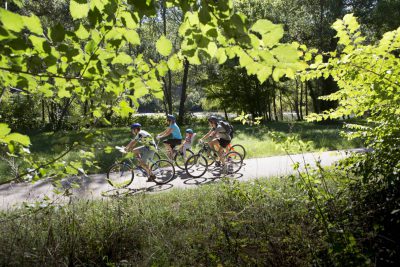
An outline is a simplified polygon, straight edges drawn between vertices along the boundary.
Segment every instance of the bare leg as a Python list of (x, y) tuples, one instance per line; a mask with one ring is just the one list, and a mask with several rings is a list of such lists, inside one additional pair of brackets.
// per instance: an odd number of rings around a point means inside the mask
[(132, 151), (135, 155), (138, 160), (140, 166), (147, 172), (148, 176), (152, 175), (152, 173), (150, 167), (141, 159), (140, 154), (140, 148), (135, 148), (137, 149), (133, 149)]
[(170, 160), (173, 160), (172, 155), (173, 157), (172, 152), (172, 147), (168, 144), (164, 143), (165, 148), (167, 152), (167, 155)]

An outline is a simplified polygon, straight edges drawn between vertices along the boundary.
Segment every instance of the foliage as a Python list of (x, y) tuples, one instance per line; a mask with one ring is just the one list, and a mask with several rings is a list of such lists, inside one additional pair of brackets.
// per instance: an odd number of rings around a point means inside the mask
[(315, 62), (307, 72), (303, 74), (303, 79), (332, 76), (341, 89), (337, 92), (323, 98), (332, 101), (338, 101), (339, 105), (337, 109), (327, 111), (320, 115), (314, 114), (309, 116), (309, 120), (335, 119), (344, 116), (354, 115), (358, 117), (365, 116), (369, 125), (348, 125), (354, 131), (347, 135), (351, 138), (362, 137), (366, 139), (366, 145), (375, 151), (366, 155), (363, 161), (364, 165), (363, 173), (366, 180), (375, 179), (380, 180), (385, 183), (389, 183), (398, 176), (400, 165), (400, 87), (399, 83), (400, 75), (400, 61), (399, 57), (400, 41), (400, 28), (394, 31), (386, 33), (377, 44), (367, 45), (363, 44), (365, 38), (361, 35), (360, 28), (355, 17), (347, 14), (342, 20), (338, 20), (333, 26), (337, 32), (340, 46), (336, 51), (329, 53), (329, 58), (327, 62), (322, 62), (322, 56), (317, 56)]
[[(275, 80), (283, 76), (293, 77), (296, 71), (306, 67), (299, 59), (301, 51), (298, 44), (284, 44), (278, 43), (283, 35), (283, 28), (266, 20), (261, 20), (250, 26), (245, 16), (239, 13), (234, 13), (232, 2), (227, 0), (215, 2), (179, 1), (167, 1), (167, 6), (181, 9), (183, 13), (183, 20), (178, 31), (182, 39), (181, 50), (172, 52), (172, 44), (164, 35), (156, 43), (157, 52), (166, 58), (155, 62), (146, 60), (141, 53), (132, 56), (128, 54), (126, 49), (137, 46), (141, 43), (138, 27), (145, 17), (156, 16), (158, 7), (153, 0), (143, 3), (136, 1), (102, 0), (70, 0), (69, 10), (73, 21), (72, 25), (57, 24), (48, 28), (43, 26), (37, 15), (25, 16), (0, 8), (0, 16), (2, 36), (0, 40), (0, 68), (2, 72), (0, 81), (5, 88), (20, 88), (25, 94), (42, 97), (44, 101), (55, 103), (58, 108), (54, 114), (55, 128), (60, 130), (67, 114), (80, 125), (110, 124), (111, 115), (124, 118), (136, 111), (131, 107), (130, 102), (137, 104), (139, 98), (150, 93), (162, 99), (162, 82), (160, 78), (166, 75), (167, 70), (175, 71), (180, 70), (184, 57), (193, 65), (199, 65), (203, 59), (216, 58), (221, 65), (228, 58), (238, 57), (240, 65), (263, 81), (271, 75)], [(72, 102), (85, 103), (85, 117), (80, 117), (68, 111)]]

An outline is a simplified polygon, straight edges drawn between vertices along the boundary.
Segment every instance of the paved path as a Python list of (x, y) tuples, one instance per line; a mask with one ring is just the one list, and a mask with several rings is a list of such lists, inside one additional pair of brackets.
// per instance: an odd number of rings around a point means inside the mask
[[(153, 183), (146, 183), (146, 178), (135, 175), (135, 179), (129, 189), (115, 190), (105, 181), (105, 174), (92, 175), (78, 180), (81, 185), (79, 189), (71, 189), (73, 198), (86, 199), (98, 199), (104, 197), (110, 197), (119, 194), (135, 194), (139, 192), (159, 192), (174, 188), (189, 188), (200, 185), (218, 181), (219, 179), (219, 169), (213, 169), (204, 176), (200, 178), (193, 179), (187, 176), (183, 171), (177, 170), (178, 176), (169, 184), (158, 186)], [(347, 156), (348, 151), (336, 151), (309, 153), (297, 155), (285, 156), (278, 156), (245, 160), (245, 166), (236, 174), (232, 177), (244, 181), (264, 177), (281, 176), (293, 173), (292, 162), (299, 162), (303, 167), (305, 162), (314, 167), (316, 160), (320, 160), (323, 166), (331, 165), (336, 161)], [(46, 196), (51, 199), (57, 199), (57, 201), (69, 201), (71, 197), (63, 197), (53, 193), (54, 187), (46, 180), (33, 183), (29, 183), (9, 184), (0, 186), (0, 210), (4, 210), (16, 208), (24, 203), (36, 203), (42, 201)], [(63, 185), (66, 189), (70, 185), (71, 179), (63, 181)], [(364, 151), (361, 149), (353, 149), (352, 152), (359, 152)]]

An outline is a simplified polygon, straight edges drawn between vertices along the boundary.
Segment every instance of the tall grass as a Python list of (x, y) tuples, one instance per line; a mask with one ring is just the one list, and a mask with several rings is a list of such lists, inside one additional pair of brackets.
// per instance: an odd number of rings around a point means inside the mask
[(205, 186), (192, 190), (173, 190), (164, 194), (143, 195), (130, 195), (116, 199), (91, 202), (72, 202), (67, 205), (24, 214), (23, 210), (2, 214), (0, 228), (0, 265), (15, 266), (71, 265), (134, 266), (214, 266), (219, 264), (226, 266), (248, 265), (255, 266), (265, 265), (276, 266), (311, 266), (318, 250), (325, 248), (320, 225), (314, 221), (301, 192), (294, 187), (285, 179), (273, 179), (246, 183), (231, 182)]

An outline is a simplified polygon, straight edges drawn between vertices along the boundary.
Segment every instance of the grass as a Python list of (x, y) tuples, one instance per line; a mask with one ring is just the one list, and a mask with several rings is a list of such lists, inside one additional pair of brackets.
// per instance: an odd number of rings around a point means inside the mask
[[(265, 125), (252, 127), (240, 125), (235, 125), (235, 137), (232, 143), (242, 144), (247, 149), (247, 158), (265, 157), (285, 154), (284, 150), (270, 138), (269, 134), (272, 130), (287, 135), (294, 133), (299, 135), (301, 140), (310, 142), (313, 151), (324, 150), (331, 150), (357, 147), (361, 146), (361, 142), (356, 140), (349, 141), (338, 133), (342, 130), (342, 124), (318, 124), (302, 122), (294, 122), (290, 123), (280, 122), (271, 122)], [(72, 132), (46, 133), (38, 133), (30, 135), (32, 143), (31, 152), (41, 159), (50, 159), (55, 157), (64, 151), (66, 147), (64, 143), (70, 143), (81, 139), (84, 134)], [(95, 144), (102, 146), (108, 146), (112, 147), (126, 145), (131, 138), (129, 129), (125, 128), (107, 128), (103, 129), (106, 137), (104, 140), (95, 140)], [(90, 170), (91, 174), (95, 172), (102, 173), (106, 172), (108, 168), (121, 154), (115, 150), (110, 155), (101, 150), (96, 150), (96, 159), (100, 168)], [(4, 162), (0, 162), (0, 181), (10, 179), (10, 170)], [(80, 155), (79, 151), (73, 151), (62, 159), (67, 162), (73, 160), (80, 160)], [(208, 128), (204, 125), (195, 125), (194, 129), (200, 137), (207, 132)], [(145, 127), (146, 130), (155, 135), (163, 130), (163, 127)], [(180, 129), (184, 132), (184, 126)]]
[(326, 244), (323, 240), (318, 223), (314, 222), (305, 202), (301, 200), (304, 193), (292, 186), (288, 179), (271, 179), (247, 183), (230, 182), (204, 186), (193, 190), (174, 190), (161, 194), (146, 195), (142, 194), (103, 201), (83, 202), (73, 202), (63, 207), (52, 207), (35, 212), (14, 211), (0, 215), (0, 244), (0, 265), (15, 266), (72, 265), (131, 266), (214, 266), (262, 265), (281, 266), (308, 266), (312, 264), (316, 252), (325, 248)]

